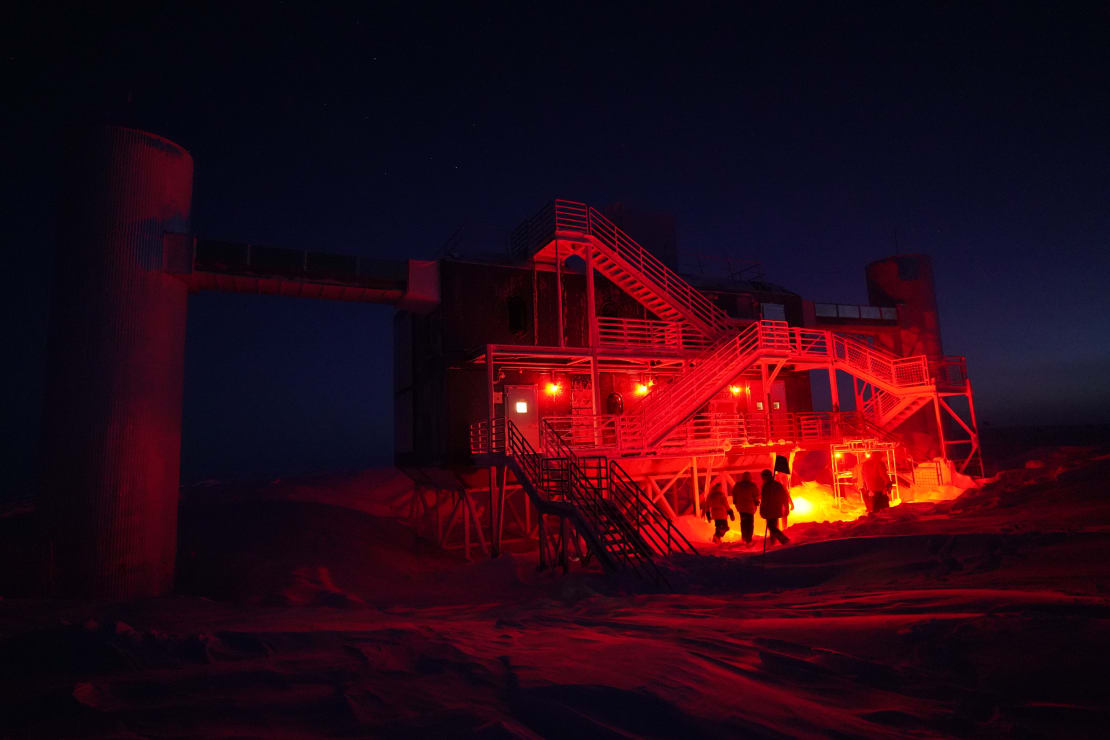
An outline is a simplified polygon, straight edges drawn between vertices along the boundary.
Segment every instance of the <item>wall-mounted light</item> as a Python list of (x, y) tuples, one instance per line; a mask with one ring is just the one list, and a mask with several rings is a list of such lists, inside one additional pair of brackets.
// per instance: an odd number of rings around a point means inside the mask
[(642, 383), (637, 383), (635, 387), (635, 391), (636, 395), (640, 396), (644, 396), (648, 394), (650, 390), (649, 385)]
[(734, 385), (730, 385), (729, 388), (730, 393), (734, 396), (739, 395), (742, 390), (739, 386)]
[(521, 400), (515, 401), (515, 411), (520, 414), (528, 414), (528, 405), (527, 401)]
[(546, 393), (552, 396), (558, 395), (561, 392), (562, 388), (560, 383), (554, 382), (550, 382), (546, 386)]

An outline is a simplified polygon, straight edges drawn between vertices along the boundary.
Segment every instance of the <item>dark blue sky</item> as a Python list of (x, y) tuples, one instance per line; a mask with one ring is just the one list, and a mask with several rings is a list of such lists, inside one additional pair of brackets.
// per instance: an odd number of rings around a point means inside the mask
[[(101, 7), (30, 11), (8, 27), (3, 76), (16, 82), (4, 111), (5, 204), (16, 285), (9, 285), (12, 382), (4, 438), (20, 472), (28, 472), (37, 428), (59, 144), (67, 127), (109, 122), (148, 128), (185, 145), (196, 158), (194, 227), (202, 235), (386, 257), (432, 256), (459, 224), (509, 228), (554, 195), (602, 204), (618, 200), (675, 212), (686, 266), (696, 268), (698, 252), (759, 260), (769, 278), (814, 299), (865, 302), (864, 263), (897, 252), (927, 252), (935, 258), (945, 350), (968, 355), (982, 421), (990, 424), (1110, 422), (1110, 98), (1110, 10), (1085, 8), (878, 4), (846, 11), (844, 4), (774, 4), (737, 12), (727, 4), (657, 12), (633, 3), (607, 5), (423, 7), (381, 5), (358, 11), (272, 3), (120, 12)], [(190, 305), (184, 460), (186, 477), (356, 467), (389, 458), (391, 444), (390, 309), (381, 307), (203, 294)]]

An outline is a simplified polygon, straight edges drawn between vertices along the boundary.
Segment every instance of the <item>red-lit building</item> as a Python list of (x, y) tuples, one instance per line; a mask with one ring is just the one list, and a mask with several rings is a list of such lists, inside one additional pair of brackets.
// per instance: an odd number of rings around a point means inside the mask
[[(551, 538), (565, 556), (567, 543), (609, 552), (613, 568), (628, 559), (616, 552), (626, 547), (642, 567), (652, 552), (671, 550), (672, 518), (698, 509), (700, 496), (711, 482), (729, 483), (741, 471), (770, 467), (776, 455), (789, 458), (837, 479), (838, 452), (885, 455), (896, 481), (936, 480), (980, 464), (971, 390), (963, 359), (943, 356), (930, 260), (920, 255), (891, 257), (866, 267), (870, 305), (818, 304), (786, 289), (757, 280), (692, 278), (678, 274), (673, 223), (616, 208), (604, 213), (583, 204), (557, 200), (515, 229), (505, 254), (494, 258), (445, 257), (439, 261), (439, 304), (430, 313), (397, 312), (395, 322), (396, 461), (421, 485), (410, 514), (446, 543), (462, 538), (497, 550), (504, 540), (541, 538), (541, 555)], [(548, 537), (534, 509), (548, 500), (574, 508), (553, 514), (574, 537)], [(648, 518), (663, 546), (640, 536)]]

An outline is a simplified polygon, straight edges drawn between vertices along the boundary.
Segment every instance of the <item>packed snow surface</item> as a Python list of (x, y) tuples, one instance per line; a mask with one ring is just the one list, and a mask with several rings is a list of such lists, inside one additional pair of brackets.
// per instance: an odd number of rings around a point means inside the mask
[(585, 569), (536, 573), (534, 552), (466, 562), (416, 539), (399, 521), (387, 517), (395, 479), (377, 474), (231, 489), (215, 485), (185, 492), (178, 596), (139, 602), (86, 604), (18, 598), (0, 600), (0, 736), (194, 737), (198, 736), (573, 737), (1103, 737), (1110, 715), (1110, 496), (1110, 459), (1087, 450), (1060, 450), (949, 501), (908, 502), (883, 513), (847, 521), (791, 521), (792, 545), (762, 553), (762, 540), (699, 545), (702, 554), (662, 561), (670, 592), (644, 588)]

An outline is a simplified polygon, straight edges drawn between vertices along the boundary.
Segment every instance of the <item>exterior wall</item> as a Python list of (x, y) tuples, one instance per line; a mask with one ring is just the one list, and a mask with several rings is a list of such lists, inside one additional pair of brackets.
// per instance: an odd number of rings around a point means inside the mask
[(127, 598), (163, 594), (172, 588), (175, 556), (187, 294), (187, 285), (163, 271), (163, 233), (189, 230), (193, 167), (192, 157), (178, 145), (146, 132), (106, 126), (78, 144), (70, 157), (59, 225), (42, 450), (44, 466), (40, 501), (52, 553), (52, 578), (56, 592), (65, 596)]
[(931, 259), (925, 255), (903, 255), (876, 261), (867, 266), (866, 271), (869, 299), (874, 306), (900, 306), (900, 352), (904, 355), (926, 354), (931, 360), (943, 357), (938, 311)]
[[(469, 458), (468, 428), (472, 422), (489, 415), (485, 365), (467, 363), (488, 344), (559, 346), (556, 273), (547, 270), (535, 273), (535, 295), (532, 268), (443, 259), (440, 264), (441, 306), (426, 316), (398, 310), (394, 324), (394, 371), (396, 459), (399, 465), (412, 466), (467, 462)], [(588, 343), (584, 274), (568, 270), (563, 273), (564, 346), (583, 349)], [(564, 391), (554, 398), (543, 392), (552, 373), (504, 371), (504, 377), (495, 380), (495, 393), (506, 385), (538, 385), (541, 415), (570, 415), (573, 377), (565, 373), (556, 373)], [(630, 318), (656, 318), (639, 303), (599, 274), (595, 279), (596, 305), (602, 315)], [(632, 393), (632, 380), (621, 374), (618, 379), (626, 404), (639, 401)], [(608, 395), (603, 383), (602, 402)], [(495, 414), (504, 413), (498, 405)]]

